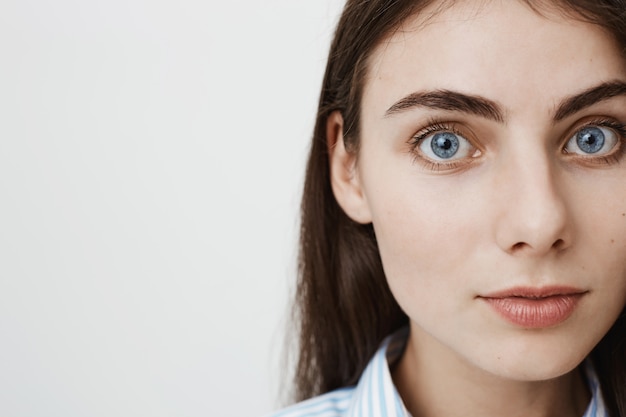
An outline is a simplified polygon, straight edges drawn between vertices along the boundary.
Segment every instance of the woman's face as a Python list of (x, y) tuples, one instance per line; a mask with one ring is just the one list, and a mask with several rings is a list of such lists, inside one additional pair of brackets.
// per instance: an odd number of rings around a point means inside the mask
[(626, 67), (613, 40), (599, 28), (546, 12), (546, 19), (519, 2), (468, 2), (461, 2), (424, 23), (420, 16), (406, 22), (393, 36), (377, 48), (370, 61), (362, 103), (360, 148), (357, 159), (338, 148), (333, 152), (333, 185), (339, 202), (356, 221), (373, 222), (387, 279), (395, 298), (411, 320), (413, 343), (456, 361), (505, 377), (521, 380), (541, 380), (564, 374), (581, 362), (614, 323), (626, 301)]

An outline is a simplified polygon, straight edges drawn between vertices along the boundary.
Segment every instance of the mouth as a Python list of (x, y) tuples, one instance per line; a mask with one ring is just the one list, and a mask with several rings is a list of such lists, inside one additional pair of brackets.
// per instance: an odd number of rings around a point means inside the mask
[(526, 287), (517, 287), (477, 297), (484, 301), (497, 313), (508, 322), (517, 326), (530, 329), (553, 327), (567, 320), (574, 312), (580, 300), (587, 292), (581, 289), (570, 287), (555, 286), (542, 288)]

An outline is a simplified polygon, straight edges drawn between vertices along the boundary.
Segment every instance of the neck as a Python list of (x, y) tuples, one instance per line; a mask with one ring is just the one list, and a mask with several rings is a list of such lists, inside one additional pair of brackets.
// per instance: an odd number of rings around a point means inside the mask
[(543, 381), (520, 381), (501, 377), (480, 369), (455, 355), (441, 345), (437, 346), (423, 333), (416, 335), (413, 327), (405, 352), (392, 373), (395, 385), (408, 410), (413, 417), (471, 417), (476, 416), (487, 417), (492, 416), (557, 417), (579, 417), (583, 415), (590, 399), (590, 395), (580, 372), (576, 369), (559, 377)]

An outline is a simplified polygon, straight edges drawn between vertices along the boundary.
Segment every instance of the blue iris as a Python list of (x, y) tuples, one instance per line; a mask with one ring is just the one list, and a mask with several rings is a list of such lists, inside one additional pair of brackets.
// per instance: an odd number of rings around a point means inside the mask
[(460, 143), (458, 138), (455, 134), (448, 132), (440, 132), (433, 135), (431, 142), (431, 148), (435, 155), (443, 159), (448, 159), (455, 155), (459, 148)]
[(596, 153), (602, 149), (604, 145), (605, 141), (605, 136), (601, 129), (597, 127), (585, 127), (578, 132), (576, 140), (579, 148), (584, 152), (590, 154)]

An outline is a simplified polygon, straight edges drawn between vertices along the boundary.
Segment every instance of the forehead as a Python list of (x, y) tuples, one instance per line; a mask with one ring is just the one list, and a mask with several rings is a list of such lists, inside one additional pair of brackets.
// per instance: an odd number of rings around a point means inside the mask
[(434, 5), (407, 20), (388, 38), (377, 47), (370, 58), (363, 94), (363, 111), (375, 111), (379, 116), (397, 100), (408, 93), (425, 90), (446, 89), (483, 96), (501, 103), (512, 111), (527, 107), (549, 111), (560, 98), (610, 80), (618, 78), (624, 79), (625, 70), (618, 46), (611, 36), (600, 27), (569, 18), (550, 10), (538, 13), (520, 1), (470, 1), (457, 2), (440, 10)]

